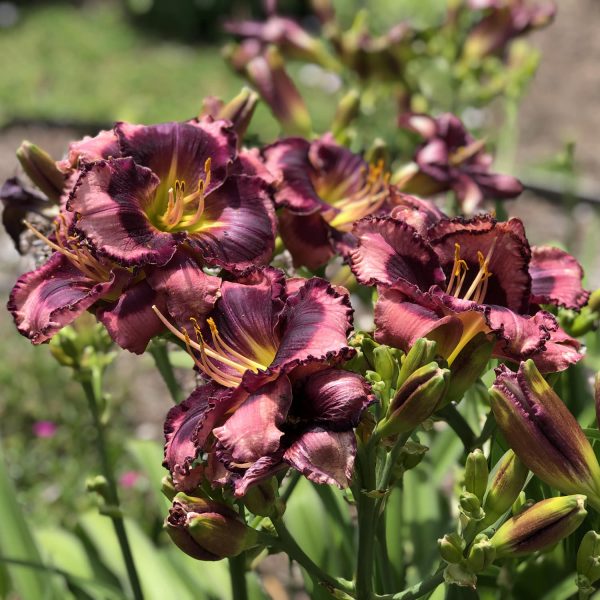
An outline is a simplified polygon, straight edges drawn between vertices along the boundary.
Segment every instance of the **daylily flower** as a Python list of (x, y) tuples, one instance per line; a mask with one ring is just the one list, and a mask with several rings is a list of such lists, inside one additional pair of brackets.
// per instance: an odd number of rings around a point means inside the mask
[(490, 172), (492, 157), (484, 151), (485, 141), (475, 140), (468, 132), (459, 118), (452, 114), (447, 113), (435, 118), (423, 114), (407, 113), (399, 117), (400, 126), (414, 131), (426, 139), (416, 151), (414, 161), (395, 175), (394, 181), (403, 192), (428, 195), (452, 189), (457, 195), (464, 213), (471, 214), (481, 205), (484, 199), (505, 199), (517, 197), (523, 190), (521, 183), (513, 177)]
[(481, 58), (488, 55), (501, 52), (512, 39), (525, 34), (532, 30), (544, 27), (551, 23), (556, 13), (556, 7), (553, 2), (537, 3), (528, 2), (528, 0), (471, 0), (470, 4), (471, 8), (486, 10), (486, 15), (469, 33), (465, 42), (464, 51), (465, 56), (469, 58)]
[(439, 351), (451, 364), (461, 351), (478, 333), (493, 334), (497, 341), (493, 351), (494, 356), (519, 361), (531, 357), (544, 372), (562, 370), (580, 359), (578, 342), (564, 332), (550, 313), (538, 309), (537, 303), (557, 304), (577, 309), (584, 305), (589, 294), (581, 288), (581, 269), (573, 257), (557, 249), (530, 249), (522, 223), (517, 218), (502, 223), (487, 215), (469, 219), (442, 219), (418, 233), (414, 227), (393, 217), (369, 217), (358, 222), (353, 229), (358, 245), (350, 254), (351, 267), (360, 283), (379, 286), (379, 297), (375, 308), (376, 340), (407, 351), (417, 338), (424, 337), (437, 341)]
[(245, 267), (268, 260), (273, 250), (274, 238), (274, 216), (266, 184), (261, 178), (244, 173), (243, 164), (237, 160), (235, 136), (225, 121), (206, 122), (191, 121), (184, 123), (169, 123), (153, 126), (145, 126), (120, 123), (115, 126), (120, 148), (120, 157), (86, 163), (66, 206), (77, 215), (72, 229), (83, 236), (98, 254), (127, 267), (151, 264), (164, 266), (173, 256), (177, 248), (184, 243), (199, 255), (204, 262), (229, 269)]
[(180, 304), (193, 305), (199, 314), (205, 313), (214, 303), (220, 283), (218, 278), (206, 275), (193, 257), (180, 249), (168, 265), (158, 269), (151, 268), (144, 272), (125, 268), (106, 258), (97, 256), (84, 239), (69, 233), (71, 214), (62, 212), (56, 221), (55, 234), (49, 239), (28, 224), (30, 230), (54, 251), (48, 260), (38, 268), (21, 276), (12, 290), (7, 307), (12, 314), (19, 332), (35, 344), (46, 342), (63, 327), (71, 323), (86, 310), (95, 310), (97, 318), (106, 326), (111, 336), (120, 346), (136, 353), (143, 353), (149, 340), (163, 330), (163, 326), (150, 307), (156, 303), (166, 312), (177, 318)]
[(326, 263), (337, 251), (344, 253), (351, 244), (348, 234), (357, 219), (378, 212), (385, 206), (388, 199), (388, 179), (382, 164), (368, 165), (363, 158), (335, 142), (331, 134), (326, 134), (313, 142), (300, 138), (286, 138), (264, 148), (265, 164), (278, 180), (275, 201), (277, 206), (283, 208), (279, 221), (280, 233), (297, 266), (302, 264), (314, 270)]
[(350, 431), (356, 422), (364, 404), (370, 402), (364, 381), (348, 373), (327, 368), (351, 358), (353, 351), (347, 344), (352, 312), (347, 294), (339, 292), (322, 279), (284, 281), (283, 274), (273, 269), (251, 272), (237, 282), (223, 282), (220, 296), (204, 325), (192, 318), (192, 326), (181, 332), (164, 320), (174, 335), (185, 341), (199, 371), (212, 382), (198, 388), (187, 400), (170, 411), (165, 424), (166, 443), (165, 462), (178, 489), (192, 489), (199, 472), (192, 469), (194, 461), (213, 448), (212, 431), (218, 441), (218, 454), (212, 453), (212, 472), (217, 472), (216, 458), (226, 461), (226, 467), (235, 474), (245, 473), (235, 491), (241, 496), (249, 484), (267, 477), (289, 463), (317, 481), (334, 481), (345, 486), (354, 455), (354, 445)]
[(503, 365), (497, 369), (497, 378), (490, 389), (492, 409), (499, 427), (510, 446), (523, 464), (544, 482), (566, 494), (583, 493), (594, 508), (600, 511), (600, 466), (590, 443), (576, 420), (562, 401), (543, 378), (531, 360), (521, 364), (517, 373), (512, 372)]

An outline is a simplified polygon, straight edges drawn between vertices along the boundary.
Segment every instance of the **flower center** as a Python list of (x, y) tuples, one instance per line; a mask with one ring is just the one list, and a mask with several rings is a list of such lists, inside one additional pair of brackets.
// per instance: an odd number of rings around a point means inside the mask
[(361, 178), (365, 182), (359, 190), (349, 193), (349, 188), (353, 180), (345, 179), (338, 185), (333, 187), (317, 185), (317, 191), (321, 197), (332, 205), (338, 211), (322, 214), (331, 227), (344, 231), (350, 231), (354, 222), (359, 219), (369, 215), (379, 209), (388, 194), (390, 173), (385, 172), (383, 160), (379, 160), (376, 164), (370, 164), (367, 170), (364, 166), (361, 171)]
[(167, 205), (165, 211), (157, 217), (159, 227), (166, 231), (178, 231), (198, 229), (201, 222), (205, 206), (205, 192), (211, 182), (211, 159), (209, 158), (205, 161), (204, 170), (204, 177), (199, 178), (196, 188), (190, 193), (186, 193), (186, 184), (184, 180), (175, 179), (174, 186), (170, 187), (167, 194)]
[(451, 166), (458, 166), (472, 158), (485, 148), (486, 141), (483, 139), (481, 140), (477, 140), (465, 146), (461, 146), (449, 155), (448, 161)]
[(489, 264), (495, 249), (496, 243), (496, 239), (494, 239), (485, 258), (481, 251), (477, 252), (479, 265), (479, 269), (473, 281), (467, 290), (461, 298), (462, 289), (465, 281), (468, 269), (467, 262), (460, 258), (460, 244), (455, 243), (455, 253), (450, 280), (446, 289), (446, 294), (465, 300), (471, 300), (478, 304), (483, 303), (487, 292), (489, 279), (494, 274), (489, 271)]
[(90, 250), (85, 246), (79, 238), (68, 235), (68, 226), (64, 215), (59, 215), (56, 220), (55, 225), (55, 232), (56, 242), (52, 241), (36, 229), (33, 225), (26, 221), (22, 221), (28, 229), (37, 237), (53, 250), (60, 253), (64, 256), (83, 274), (90, 279), (96, 282), (103, 283), (109, 281), (111, 277), (112, 266), (105, 263), (99, 260), (92, 255)]
[[(168, 330), (186, 344), (186, 348), (199, 370), (211, 379), (226, 387), (235, 387), (239, 386), (245, 373), (249, 370), (255, 373), (267, 370), (276, 354), (276, 348), (262, 348), (263, 352), (259, 362), (242, 354), (224, 340), (212, 318), (206, 319), (211, 335), (211, 346), (206, 342), (202, 333), (200, 326), (195, 318), (189, 318), (193, 326), (196, 341), (192, 340), (184, 327), (180, 331), (171, 324), (155, 305), (151, 307)], [(258, 344), (253, 341), (253, 346)]]

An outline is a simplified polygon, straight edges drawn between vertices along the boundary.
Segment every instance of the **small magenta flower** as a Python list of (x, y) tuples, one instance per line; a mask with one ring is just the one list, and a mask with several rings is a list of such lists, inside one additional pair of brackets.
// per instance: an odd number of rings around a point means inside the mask
[(283, 209), (279, 221), (280, 233), (297, 266), (302, 264), (314, 270), (326, 263), (336, 252), (344, 254), (353, 244), (350, 232), (355, 221), (363, 217), (380, 211), (389, 205), (388, 175), (384, 171), (383, 164), (368, 165), (364, 159), (336, 142), (331, 134), (326, 134), (312, 143), (302, 138), (286, 138), (264, 148), (265, 165), (275, 176), (277, 183), (275, 198), (276, 205)]
[(165, 525), (167, 532), (175, 544), (187, 554), (199, 560), (213, 561), (236, 556), (245, 550), (257, 544), (257, 532), (246, 525), (232, 509), (222, 504), (201, 498), (191, 497), (179, 492), (174, 498)]
[(455, 191), (464, 213), (471, 214), (480, 207), (484, 199), (507, 199), (517, 197), (523, 190), (521, 183), (513, 177), (490, 172), (492, 157), (484, 151), (484, 142), (473, 138), (458, 117), (449, 113), (434, 118), (424, 114), (408, 113), (400, 116), (399, 121), (400, 126), (416, 132), (426, 139), (417, 150), (414, 158), (415, 164), (405, 168), (403, 172), (396, 175), (394, 182), (406, 193), (415, 193), (421, 195), (429, 195), (451, 189)]
[(39, 438), (50, 438), (54, 436), (58, 428), (55, 422), (44, 420), (42, 421), (38, 421), (33, 424), (32, 429), (35, 436)]
[[(375, 310), (376, 338), (379, 342), (408, 351), (418, 338), (426, 337), (437, 342), (439, 352), (451, 364), (478, 334), (491, 335), (497, 340), (491, 355), (519, 362), (531, 357), (544, 372), (563, 370), (580, 359), (579, 343), (564, 332), (550, 313), (539, 309), (538, 303), (555, 304), (575, 308), (583, 307), (589, 295), (581, 286), (581, 269), (573, 257), (556, 249), (530, 247), (520, 219), (499, 222), (488, 215), (467, 219), (441, 218), (429, 226), (416, 219), (416, 228), (393, 214), (385, 217), (368, 217), (356, 223), (353, 230), (356, 246), (349, 254), (350, 265), (360, 284), (378, 286), (379, 295)], [(464, 376), (474, 377), (466, 370)]]
[(586, 496), (582, 495), (570, 495), (542, 500), (504, 523), (490, 539), (490, 544), (495, 550), (497, 558), (517, 557), (522, 556), (538, 551), (546, 550), (571, 534), (580, 526), (587, 514), (585, 507)]
[(523, 464), (544, 482), (565, 494), (582, 493), (588, 497), (588, 501), (596, 510), (600, 510), (600, 466), (593, 450), (582, 429), (565, 405), (540, 374), (532, 360), (521, 364), (517, 373), (512, 372), (503, 365), (497, 369), (497, 379), (490, 389), (492, 409), (498, 425), (509, 444)]

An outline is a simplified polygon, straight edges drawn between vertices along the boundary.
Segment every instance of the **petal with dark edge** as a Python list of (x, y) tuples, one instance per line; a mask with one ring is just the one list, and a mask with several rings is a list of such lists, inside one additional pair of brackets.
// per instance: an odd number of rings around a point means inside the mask
[(408, 296), (401, 290), (380, 288), (378, 300), (375, 307), (375, 337), (378, 342), (408, 351), (417, 339), (425, 337), (437, 342), (439, 355), (449, 356), (461, 339), (463, 331), (463, 324), (457, 316), (445, 315), (438, 305), (433, 303), (424, 295), (415, 293)]
[(275, 195), (276, 206), (285, 207), (297, 214), (307, 215), (315, 212), (326, 206), (321, 200), (315, 190), (311, 177), (312, 168), (308, 156), (310, 143), (302, 138), (293, 137), (281, 140), (264, 148), (263, 152), (267, 169), (273, 173), (278, 181), (278, 189)]
[(113, 130), (102, 130), (95, 137), (86, 136), (81, 140), (70, 143), (67, 158), (57, 163), (60, 168), (65, 171), (69, 171), (78, 167), (83, 163), (110, 158), (117, 158), (121, 156), (120, 150), (117, 137)]
[(546, 341), (543, 349), (531, 356), (538, 369), (543, 373), (550, 373), (563, 371), (573, 364), (577, 363), (583, 358), (583, 354), (579, 351), (581, 346), (579, 341), (569, 336), (565, 331), (559, 328), (550, 331), (550, 338)]
[(358, 240), (358, 247), (349, 254), (351, 267), (359, 282), (365, 285), (393, 285), (400, 280), (416, 286), (424, 292), (433, 285), (443, 283), (445, 279), (436, 254), (422, 237), (409, 224), (387, 217), (369, 217), (356, 223), (353, 232)]
[(352, 310), (348, 296), (337, 291), (325, 280), (318, 278), (312, 278), (293, 295), (289, 297), (279, 320), (282, 336), (272, 367), (282, 369), (287, 372), (296, 366), (311, 361), (337, 361), (350, 358), (354, 352), (347, 346), (347, 338), (352, 326)]
[(503, 306), (522, 314), (527, 313), (529, 307), (531, 284), (531, 278), (529, 274), (530, 249), (526, 239), (521, 221), (513, 218), (507, 222), (497, 222), (487, 214), (467, 220), (458, 218), (441, 220), (429, 230), (430, 242), (438, 256), (443, 269), (448, 274), (451, 270), (455, 260), (456, 244), (459, 244), (460, 258), (466, 262), (469, 269), (463, 288), (465, 292), (480, 270), (478, 252), (485, 258), (494, 244), (488, 266), (491, 276), (487, 282), (487, 291), (480, 303)]
[(248, 397), (227, 420), (223, 426), (214, 429), (213, 433), (220, 443), (227, 451), (233, 461), (238, 464), (251, 463), (258, 460), (262, 457), (272, 455), (279, 449), (280, 441), (283, 432), (280, 428), (285, 420), (292, 401), (291, 384), (285, 375), (265, 385)]
[(166, 309), (164, 297), (156, 292), (143, 280), (121, 293), (116, 303), (107, 307), (101, 306), (96, 313), (97, 318), (104, 324), (113, 340), (122, 348), (137, 354), (143, 354), (151, 338), (164, 331), (164, 326), (152, 309), (153, 303), (164, 313)]
[(180, 326), (188, 321), (191, 316), (202, 320), (211, 309), (219, 296), (221, 279), (206, 274), (196, 260), (182, 248), (179, 248), (171, 260), (163, 267), (155, 268), (148, 272), (147, 277), (148, 283), (152, 289), (165, 295), (167, 311)]
[(390, 203), (392, 206), (390, 216), (398, 220), (405, 222), (416, 230), (421, 235), (427, 239), (427, 230), (436, 223), (441, 220), (447, 218), (445, 214), (431, 201), (407, 194), (402, 193), (394, 186), (390, 186)]
[(337, 431), (344, 431), (357, 426), (364, 409), (375, 401), (375, 397), (363, 377), (355, 373), (344, 371), (340, 369), (326, 369), (309, 376), (294, 392), (295, 399), (291, 411), (292, 416)]
[(284, 208), (279, 216), (279, 231), (286, 248), (292, 254), (294, 267), (305, 266), (311, 270), (315, 270), (326, 264), (334, 254), (329, 236), (329, 227), (319, 212), (309, 215), (298, 215)]
[[(89, 278), (80, 272), (66, 257), (59, 253), (54, 253), (48, 261), (37, 269), (21, 276), (17, 281), (10, 295), (7, 307), (13, 316), (17, 328), (21, 334), (27, 337), (36, 345), (48, 340), (58, 331), (75, 320), (78, 316), (118, 285), (113, 274), (108, 281), (100, 283)], [(124, 274), (120, 274), (118, 278), (122, 286)]]
[(218, 187), (226, 179), (228, 167), (235, 157), (237, 139), (228, 122), (220, 120), (212, 122), (203, 121), (173, 122), (149, 126), (118, 123), (115, 128), (123, 156), (131, 156), (137, 164), (150, 168), (159, 178), (165, 191), (174, 185), (174, 179), (184, 181), (189, 189), (195, 189), (200, 179), (205, 179), (205, 163), (210, 157), (211, 175), (210, 184), (204, 192), (209, 193)]
[(173, 407), (167, 415), (164, 426), (165, 442), (164, 465), (171, 473), (176, 489), (184, 491), (188, 491), (189, 477), (193, 479), (192, 464), (200, 455), (212, 430), (221, 420), (234, 401), (231, 390), (210, 383), (199, 387), (183, 402)]
[(174, 255), (178, 235), (159, 231), (149, 221), (144, 211), (152, 202), (159, 180), (149, 169), (139, 166), (130, 158), (95, 162), (85, 167), (69, 199), (68, 209), (78, 213), (78, 218), (74, 225), (74, 229), (85, 237), (100, 254), (126, 266), (149, 264), (165, 264)]
[(554, 247), (533, 247), (529, 270), (532, 280), (532, 302), (543, 304), (553, 304), (572, 309), (578, 309), (585, 305), (589, 297), (589, 292), (583, 289), (581, 283), (583, 275), (583, 269), (575, 258), (562, 250)]
[(239, 175), (230, 177), (217, 189), (206, 197), (204, 214), (198, 226), (187, 233), (190, 245), (199, 251), (207, 262), (230, 269), (235, 267), (239, 269), (258, 264), (267, 264), (274, 250), (275, 226), (275, 218), (273, 206), (264, 181), (257, 177)]
[(335, 485), (341, 488), (347, 487), (351, 481), (356, 451), (356, 443), (354, 431), (334, 432), (317, 427), (306, 431), (287, 449), (284, 455), (284, 460), (310, 480), (316, 483)]

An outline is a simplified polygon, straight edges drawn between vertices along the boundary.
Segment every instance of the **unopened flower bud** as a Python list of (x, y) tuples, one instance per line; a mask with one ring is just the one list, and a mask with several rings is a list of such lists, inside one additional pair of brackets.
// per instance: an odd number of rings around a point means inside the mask
[(490, 541), (496, 552), (497, 557), (515, 557), (529, 554), (533, 552), (549, 548), (574, 532), (583, 521), (587, 513), (585, 509), (585, 495), (570, 495), (542, 500), (518, 515), (506, 521), (493, 536)]
[(279, 485), (276, 477), (272, 478), (250, 487), (243, 498), (244, 504), (253, 514), (266, 517), (281, 517), (285, 509), (285, 505), (278, 496), (278, 489)]
[(497, 424), (510, 446), (525, 465), (544, 482), (565, 494), (584, 493), (591, 505), (600, 510), (600, 466), (591, 445), (577, 421), (540, 373), (532, 360), (521, 363), (517, 373), (511, 372), (504, 366), (499, 367), (496, 380), (490, 391), (492, 408)]
[(595, 408), (596, 412), (597, 424), (600, 424), (600, 371), (595, 375), (594, 386)]
[(517, 499), (526, 481), (529, 471), (517, 457), (512, 450), (508, 450), (497, 463), (494, 467), (491, 473), (487, 493), (483, 504), (483, 508), (486, 514), (485, 522), (485, 526), (491, 525), (509, 509)]
[(397, 376), (397, 363), (392, 354), (391, 350), (388, 346), (382, 345), (373, 349), (373, 358), (375, 370), (380, 376), (382, 381), (383, 381), (389, 386), (393, 383)]
[(475, 539), (470, 548), (467, 555), (466, 564), (473, 573), (478, 573), (484, 570), (492, 564), (496, 555), (496, 550), (485, 535), (479, 534)]
[(466, 546), (465, 540), (455, 532), (447, 534), (442, 538), (438, 539), (438, 546), (441, 557), (448, 563), (460, 563), (463, 558), (463, 553)]
[(45, 151), (28, 141), (23, 141), (16, 153), (17, 157), (24, 170), (34, 184), (51, 200), (58, 203), (64, 188), (65, 182), (65, 174), (60, 171), (57, 166), (55, 161)]
[(379, 433), (383, 436), (395, 435), (410, 431), (420, 424), (432, 414), (444, 396), (448, 383), (449, 373), (448, 369), (440, 369), (436, 362), (432, 362), (412, 373), (397, 391), (389, 405), (386, 417), (382, 420), (378, 426)]
[(372, 164), (377, 164), (379, 163), (385, 165), (390, 163), (390, 154), (386, 141), (380, 138), (375, 138), (365, 154), (365, 160)]
[(600, 579), (600, 534), (590, 529), (583, 537), (578, 550), (576, 563), (578, 575), (585, 577), (588, 587)]
[(437, 346), (436, 342), (423, 338), (419, 338), (413, 345), (402, 361), (402, 364), (396, 385), (396, 389), (399, 389), (412, 373), (418, 369), (432, 362), (435, 357)]
[(209, 561), (236, 556), (245, 550), (255, 545), (257, 541), (257, 532), (246, 525), (233, 510), (223, 504), (199, 498), (190, 497), (181, 492), (175, 496), (167, 518), (165, 522), (165, 526), (172, 540), (182, 551), (196, 559)]
[(486, 457), (480, 449), (476, 449), (467, 456), (465, 468), (464, 482), (465, 490), (472, 493), (482, 502), (486, 490), (489, 472)]
[(161, 491), (168, 500), (172, 501), (177, 493), (171, 475), (167, 475), (162, 478), (161, 485)]
[(239, 94), (222, 106), (216, 115), (213, 116), (218, 119), (225, 119), (231, 121), (240, 143), (248, 127), (259, 99), (258, 94), (247, 87), (243, 87)]
[(343, 137), (347, 128), (358, 115), (360, 107), (360, 94), (356, 89), (351, 89), (342, 97), (338, 104), (334, 118), (331, 126), (331, 130), (336, 139)]
[(394, 473), (400, 475), (406, 471), (415, 468), (423, 459), (429, 448), (412, 440), (408, 440), (401, 449), (395, 467)]
[(460, 495), (459, 502), (460, 510), (465, 516), (474, 521), (481, 521), (485, 516), (479, 499), (475, 494), (468, 492), (464, 492)]

